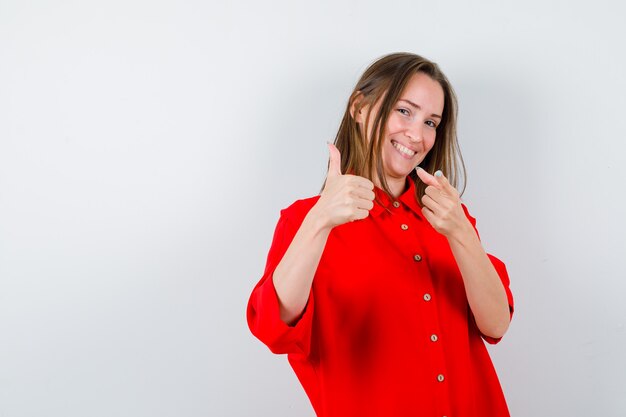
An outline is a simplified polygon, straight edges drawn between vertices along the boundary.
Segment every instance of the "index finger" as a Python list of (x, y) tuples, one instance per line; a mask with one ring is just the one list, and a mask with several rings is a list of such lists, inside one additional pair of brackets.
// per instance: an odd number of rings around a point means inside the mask
[(415, 170), (419, 178), (427, 185), (429, 185), (441, 190), (443, 188), (442, 187), (440, 183), (436, 177), (432, 175), (427, 172), (422, 168), (418, 166)]
[(368, 179), (367, 178), (355, 175), (348, 175), (350, 174), (344, 176), (349, 177), (350, 177), (355, 184), (359, 186), (367, 189), (372, 190), (374, 189), (374, 185), (373, 182)]

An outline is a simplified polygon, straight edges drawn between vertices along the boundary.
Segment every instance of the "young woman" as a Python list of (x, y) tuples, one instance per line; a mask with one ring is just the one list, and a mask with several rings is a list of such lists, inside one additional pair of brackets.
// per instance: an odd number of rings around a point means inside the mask
[(297, 201), (281, 212), (264, 274), (252, 292), (246, 313), (250, 330), (275, 353), (287, 353), (291, 365), (302, 384), (318, 416), (329, 417), (405, 416), (496, 417), (509, 415), (501, 388), (483, 341), (497, 344), (508, 328), (514, 308), (505, 264), (483, 250), (472, 218), (455, 188), (464, 171), (456, 137), (456, 98), (449, 82), (436, 64), (415, 54), (399, 53), (383, 57), (367, 68), (351, 95), (334, 144), (329, 144), (330, 159), (327, 177), (321, 195)]

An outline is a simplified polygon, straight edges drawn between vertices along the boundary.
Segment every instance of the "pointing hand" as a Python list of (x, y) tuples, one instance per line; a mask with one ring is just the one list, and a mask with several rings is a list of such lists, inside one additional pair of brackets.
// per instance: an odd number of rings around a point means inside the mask
[(455, 232), (463, 230), (470, 224), (461, 205), (461, 200), (458, 191), (450, 184), (448, 180), (441, 171), (437, 171), (434, 176), (426, 172), (423, 168), (417, 167), (416, 172), (418, 176), (427, 186), (422, 201), (423, 205), (422, 212), (424, 216), (433, 227), (437, 231), (447, 237), (451, 237)]

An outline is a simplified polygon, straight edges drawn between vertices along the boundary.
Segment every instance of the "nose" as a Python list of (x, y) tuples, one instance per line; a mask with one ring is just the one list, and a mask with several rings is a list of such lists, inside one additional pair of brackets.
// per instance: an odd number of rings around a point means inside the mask
[(405, 131), (405, 135), (413, 142), (421, 142), (423, 139), (423, 126), (421, 123), (417, 122), (418, 123), (411, 123), (407, 125)]

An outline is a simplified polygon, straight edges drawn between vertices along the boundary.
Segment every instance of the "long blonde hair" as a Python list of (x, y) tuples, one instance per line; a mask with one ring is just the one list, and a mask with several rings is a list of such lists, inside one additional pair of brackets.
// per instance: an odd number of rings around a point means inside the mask
[[(388, 118), (411, 77), (418, 72), (424, 73), (440, 84), (444, 93), (444, 106), (442, 118), (437, 128), (435, 143), (420, 165), (424, 169), (431, 174), (437, 170), (441, 170), (455, 188), (462, 179), (463, 185), (462, 194), (465, 189), (466, 172), (457, 139), (457, 100), (453, 88), (437, 64), (418, 55), (409, 53), (395, 53), (381, 57), (368, 67), (357, 83), (350, 97), (334, 143), (341, 153), (341, 173), (349, 173), (373, 180), (375, 172), (383, 190), (392, 198), (391, 193), (385, 178), (382, 157), (382, 145)], [(351, 107), (354, 113), (367, 105), (371, 111), (374, 103), (381, 102), (378, 114), (374, 115), (370, 140), (364, 140), (363, 133), (368, 131), (368, 125), (361, 129), (351, 113)], [(426, 186), (413, 170), (409, 176), (416, 186), (416, 196), (420, 205)], [(370, 120), (370, 113), (363, 119)]]

